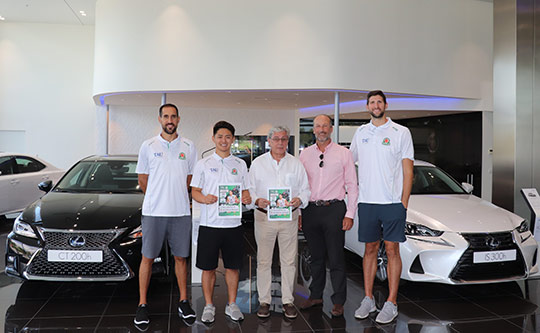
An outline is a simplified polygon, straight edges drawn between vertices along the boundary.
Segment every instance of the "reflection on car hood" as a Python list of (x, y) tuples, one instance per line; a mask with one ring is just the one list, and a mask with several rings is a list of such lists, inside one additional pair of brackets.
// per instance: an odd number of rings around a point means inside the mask
[(116, 227), (121, 228), (137, 225), (140, 221), (141, 209), (143, 198), (142, 193), (128, 194), (74, 193), (66, 193), (50, 192), (41, 199), (35, 202), (24, 210), (22, 218), (28, 222), (42, 223), (42, 227), (56, 229), (67, 229), (90, 230), (107, 229)]
[(445, 231), (466, 232), (495, 232), (511, 230), (519, 226), (523, 218), (472, 195), (411, 195), (407, 215), (407, 219), (409, 222), (421, 224), (437, 230)]

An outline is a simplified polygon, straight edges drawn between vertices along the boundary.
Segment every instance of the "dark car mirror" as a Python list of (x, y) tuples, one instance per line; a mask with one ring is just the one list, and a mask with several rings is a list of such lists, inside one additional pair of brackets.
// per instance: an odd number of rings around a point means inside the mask
[(38, 184), (38, 188), (43, 191), (47, 193), (51, 190), (52, 186), (52, 180), (47, 180)]

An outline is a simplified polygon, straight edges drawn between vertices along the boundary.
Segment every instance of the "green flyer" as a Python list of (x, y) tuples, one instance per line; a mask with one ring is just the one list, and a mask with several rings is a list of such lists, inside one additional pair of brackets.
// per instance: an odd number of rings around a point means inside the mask
[(292, 207), (290, 206), (291, 194), (291, 188), (268, 188), (268, 199), (270, 202), (268, 209), (268, 221), (292, 221)]
[(241, 184), (219, 184), (218, 187), (218, 218), (241, 218), (242, 214), (242, 197)]

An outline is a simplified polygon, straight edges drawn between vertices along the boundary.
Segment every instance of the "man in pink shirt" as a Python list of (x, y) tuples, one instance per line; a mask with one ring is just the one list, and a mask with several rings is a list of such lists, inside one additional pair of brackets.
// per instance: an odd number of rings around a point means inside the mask
[(301, 151), (300, 159), (307, 172), (311, 193), (309, 204), (302, 212), (302, 217), (299, 227), (304, 232), (312, 258), (311, 269), (313, 279), (310, 285), (311, 296), (301, 305), (302, 310), (318, 305), (322, 305), (323, 292), (326, 281), (326, 267), (325, 258), (328, 257), (328, 264), (330, 271), (330, 276), (334, 292), (331, 298), (334, 306), (331, 312), (333, 316), (343, 316), (343, 305), (346, 300), (346, 278), (344, 254), (345, 231), (351, 229), (357, 206), (358, 188), (356, 172), (351, 152), (346, 148), (332, 142), (330, 137), (333, 130), (331, 117), (325, 115), (319, 115), (314, 119), (313, 130), (317, 143)]

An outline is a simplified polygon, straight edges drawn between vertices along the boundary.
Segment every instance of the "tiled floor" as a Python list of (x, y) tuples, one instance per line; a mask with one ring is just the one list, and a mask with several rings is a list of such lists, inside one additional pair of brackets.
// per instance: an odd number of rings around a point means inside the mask
[[(198, 321), (204, 304), (201, 286), (190, 286), (192, 304), (199, 315), (197, 321), (188, 324), (178, 317), (176, 307), (178, 289), (174, 280), (168, 277), (153, 278), (149, 294), (149, 306), (151, 322), (147, 332), (481, 332), (524, 332), (540, 330), (540, 280), (531, 280), (526, 282), (463, 286), (451, 286), (436, 284), (407, 283), (400, 287), (398, 302), (400, 314), (392, 324), (380, 325), (375, 322), (375, 313), (365, 320), (355, 320), (354, 313), (364, 295), (362, 284), (361, 258), (347, 252), (348, 284), (348, 299), (345, 305), (345, 316), (334, 319), (330, 314), (331, 304), (330, 300), (331, 286), (327, 285), (324, 298), (325, 306), (301, 312), (296, 320), (285, 319), (281, 313), (278, 266), (276, 260), (272, 312), (270, 319), (262, 320), (255, 315), (257, 304), (255, 266), (255, 248), (251, 229), (247, 228), (246, 239), (248, 254), (241, 276), (238, 302), (246, 318), (240, 324), (227, 319), (223, 313), (226, 300), (226, 290), (222, 271), (218, 275), (215, 299), (216, 309), (216, 322), (209, 326)], [(75, 283), (23, 282), (4, 276), (2, 262), (0, 278), (0, 311), (5, 312), (4, 323), (6, 332), (32, 331), (123, 332), (138, 332), (132, 321), (138, 298), (138, 288), (136, 279), (121, 283)], [(306, 276), (300, 271), (296, 292), (297, 306), (308, 294)], [(376, 299), (379, 309), (385, 299), (388, 290), (384, 285), (376, 285)], [(4, 242), (7, 231), (5, 226), (0, 236), (0, 242)]]

